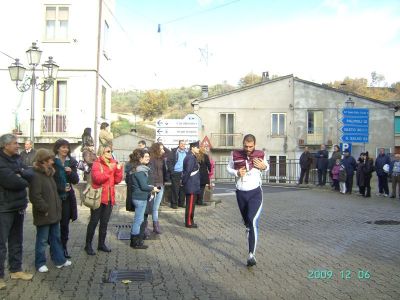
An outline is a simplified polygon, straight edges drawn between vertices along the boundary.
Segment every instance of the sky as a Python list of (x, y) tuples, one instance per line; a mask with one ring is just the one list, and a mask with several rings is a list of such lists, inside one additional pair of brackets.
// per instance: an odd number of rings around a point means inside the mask
[(259, 75), (266, 70), (271, 75), (284, 76), (290, 74), (303, 79), (319, 83), (327, 83), (343, 79), (347, 76), (351, 78), (370, 78), (372, 71), (384, 75), (388, 85), (400, 81), (400, 0), (314, 0), (302, 1), (243, 0), (116, 0), (114, 24), (112, 31), (113, 43), (112, 55), (114, 79), (112, 84), (114, 89), (157, 89), (186, 87), (198, 85), (214, 85), (225, 81), (236, 86), (240, 78), (251, 72)]

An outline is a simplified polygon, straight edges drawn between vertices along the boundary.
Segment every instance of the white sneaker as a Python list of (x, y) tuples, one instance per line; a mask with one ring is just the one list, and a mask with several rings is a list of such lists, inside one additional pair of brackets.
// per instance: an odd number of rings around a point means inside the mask
[(387, 194), (382, 195), (385, 197), (386, 197), (390, 196)]
[(45, 273), (49, 271), (47, 266), (45, 265), (41, 266), (38, 270), (38, 272), (43, 273)]
[(66, 267), (72, 265), (72, 262), (69, 260), (65, 260), (67, 261), (63, 264), (58, 266), (55, 266), (59, 269), (64, 268), (62, 267)]

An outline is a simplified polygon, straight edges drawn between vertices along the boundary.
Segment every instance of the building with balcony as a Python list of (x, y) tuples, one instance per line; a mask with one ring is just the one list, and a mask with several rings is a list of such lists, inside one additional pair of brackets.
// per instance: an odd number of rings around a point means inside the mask
[[(2, 101), (2, 121), (0, 125), (0, 133), (6, 133), (13, 132), (19, 135), (19, 140), (22, 144), (29, 136), (30, 129), (31, 91), (21, 93), (15, 87), (15, 83), (11, 81), (7, 67), (13, 63), (12, 58), (18, 58), (25, 67), (29, 68), (25, 52), (30, 46), (35, 41), (43, 52), (41, 64), (51, 55), (60, 67), (57, 78), (51, 88), (46, 91), (35, 90), (34, 113), (34, 141), (37, 147), (44, 147), (61, 137), (67, 139), (76, 148), (81, 139), (82, 134), (85, 127), (90, 127), (96, 142), (100, 123), (110, 120), (111, 104), (111, 55), (110, 34), (112, 30), (115, 0), (73, 0), (43, 1), (20, 0), (18, 1), (7, 1), (1, 5), (0, 25), (3, 29), (1, 51), (10, 56), (0, 54), (0, 97)], [(39, 64), (37, 73), (41, 73)]]
[(210, 139), (212, 155), (215, 160), (220, 161), (226, 160), (233, 149), (241, 148), (243, 136), (249, 133), (255, 134), (257, 141), (257, 148), (265, 151), (271, 162), (280, 162), (284, 164), (286, 160), (299, 158), (305, 146), (309, 147), (311, 151), (318, 151), (321, 144), (326, 144), (329, 151), (333, 151), (333, 145), (341, 143), (342, 131), (342, 110), (350, 96), (355, 108), (369, 108), (369, 128), (368, 143), (352, 143), (352, 154), (357, 157), (361, 151), (369, 151), (374, 158), (378, 148), (383, 147), (392, 152), (394, 148), (394, 115), (395, 111), (390, 104), (307, 81), (288, 75), (241, 88), (219, 95), (197, 99), (192, 102), (195, 112), (201, 119), (202, 126), (201, 133), (201, 139), (206, 136)]

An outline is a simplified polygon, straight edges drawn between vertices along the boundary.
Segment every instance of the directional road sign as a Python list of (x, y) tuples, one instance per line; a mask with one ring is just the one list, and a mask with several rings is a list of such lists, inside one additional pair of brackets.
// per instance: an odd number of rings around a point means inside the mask
[(342, 111), (343, 118), (342, 119), (343, 127), (341, 128), (342, 136), (341, 140), (345, 143), (369, 143), (369, 109), (363, 108), (344, 108)]
[(188, 115), (183, 119), (160, 119), (156, 120), (156, 141), (161, 142), (168, 148), (174, 148), (178, 146), (179, 140), (183, 140), (187, 143), (195, 142), (199, 140), (199, 124), (200, 122), (197, 116)]

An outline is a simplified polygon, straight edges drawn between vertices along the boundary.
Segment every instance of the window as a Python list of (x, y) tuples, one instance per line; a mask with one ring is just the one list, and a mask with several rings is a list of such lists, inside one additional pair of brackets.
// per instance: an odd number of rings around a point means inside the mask
[(221, 113), (220, 116), (220, 146), (234, 146), (234, 114), (230, 113)]
[(45, 17), (46, 21), (45, 38), (48, 41), (64, 41), (68, 40), (68, 33), (69, 11), (69, 6), (46, 6), (46, 10)]
[(104, 120), (106, 117), (106, 89), (103, 85), (102, 87), (101, 104), (101, 116)]
[(307, 144), (322, 144), (323, 142), (323, 111), (308, 111), (307, 118)]
[(46, 91), (44, 92), (43, 105), (43, 113), (42, 132), (66, 132), (66, 121), (67, 99), (67, 81), (63, 81), (55, 81), (53, 85)]
[(400, 136), (400, 116), (395, 116), (395, 132), (396, 136), (398, 133)]
[(272, 113), (271, 116), (271, 132), (272, 136), (285, 136), (286, 134), (286, 114), (284, 113)]

